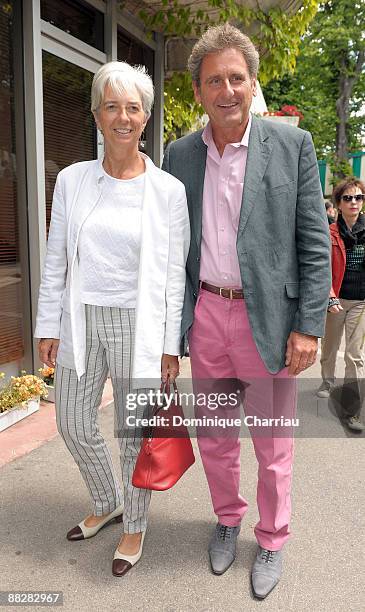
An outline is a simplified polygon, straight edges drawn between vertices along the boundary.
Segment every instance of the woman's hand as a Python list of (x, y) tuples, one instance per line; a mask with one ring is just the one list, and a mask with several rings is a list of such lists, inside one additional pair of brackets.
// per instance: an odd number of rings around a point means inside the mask
[(339, 303), (338, 305), (334, 305), (329, 308), (328, 307), (328, 312), (334, 313), (338, 313), (344, 309), (342, 307)]
[(161, 376), (162, 382), (166, 383), (168, 376), (170, 380), (173, 383), (179, 374), (179, 365), (178, 356), (174, 355), (164, 354), (163, 353), (161, 361)]
[(39, 340), (38, 347), (39, 357), (40, 361), (50, 367), (54, 368), (59, 345), (59, 339), (51, 338), (43, 338)]
[(343, 310), (343, 309), (340, 303), (340, 299), (335, 296), (330, 296), (328, 303), (328, 306), (327, 311), (335, 314), (338, 313)]

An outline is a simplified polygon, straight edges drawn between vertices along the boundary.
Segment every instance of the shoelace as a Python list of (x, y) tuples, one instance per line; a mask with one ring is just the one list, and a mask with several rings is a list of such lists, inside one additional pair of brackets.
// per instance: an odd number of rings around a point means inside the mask
[(267, 549), (262, 549), (261, 557), (264, 561), (266, 563), (271, 563), (273, 560), (274, 555), (274, 551), (271, 551)]
[(233, 533), (234, 528), (232, 527), (221, 525), (220, 524), (218, 537), (224, 541), (227, 539), (230, 539)]

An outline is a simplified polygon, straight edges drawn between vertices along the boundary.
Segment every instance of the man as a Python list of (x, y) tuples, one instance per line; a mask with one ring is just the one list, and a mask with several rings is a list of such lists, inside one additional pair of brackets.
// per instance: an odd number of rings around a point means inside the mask
[(325, 203), (326, 212), (327, 216), (328, 224), (330, 225), (336, 222), (336, 212), (334, 207), (331, 201), (326, 200)]
[[(211, 380), (214, 388), (218, 379), (237, 379), (243, 382), (246, 415), (276, 417), (294, 414), (296, 395), (295, 376), (313, 364), (316, 358), (318, 338), (323, 335), (330, 284), (329, 237), (315, 154), (310, 134), (300, 129), (255, 118), (249, 111), (256, 88), (256, 78), (259, 61), (258, 53), (248, 37), (232, 26), (226, 24), (207, 30), (194, 47), (188, 65), (192, 75), (195, 98), (209, 116), (208, 127), (172, 143), (166, 151), (163, 167), (182, 181), (186, 187), (191, 224), (191, 245), (187, 265), (187, 280), (182, 327), (184, 335), (188, 330), (193, 382)], [(265, 436), (256, 428), (251, 433), (259, 466), (257, 500), (260, 519), (254, 530), (259, 547), (252, 573), (252, 585), (256, 596), (264, 599), (281, 578), (282, 548), (289, 536), (290, 500), (293, 444), (292, 435)], [(240, 444), (237, 436), (220, 434), (197, 438), (218, 524), (209, 546), (210, 561), (213, 573), (222, 574), (235, 559), (237, 534), (248, 504), (239, 493), (240, 463)]]

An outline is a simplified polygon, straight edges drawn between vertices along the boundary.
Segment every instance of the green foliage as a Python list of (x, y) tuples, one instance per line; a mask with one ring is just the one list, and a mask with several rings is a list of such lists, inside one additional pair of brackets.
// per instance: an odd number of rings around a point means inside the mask
[(296, 64), (296, 58), (299, 52), (302, 34), (304, 34), (309, 24), (315, 16), (318, 9), (319, 2), (316, 0), (304, 0), (301, 9), (293, 15), (290, 15), (278, 8), (272, 9), (266, 14), (262, 11), (255, 11), (255, 18), (260, 24), (260, 30), (257, 35), (252, 37), (253, 41), (259, 49), (266, 50), (261, 59), (259, 76), (260, 82), (264, 86), (271, 78), (278, 78), (288, 72), (290, 73), (294, 71)]
[(279, 79), (272, 80), (263, 88), (266, 101), (269, 106), (275, 109), (286, 103), (297, 105), (304, 115), (304, 119), (300, 125), (312, 133), (318, 157), (327, 158), (337, 176), (347, 175), (349, 170), (348, 163), (336, 161), (336, 127), (340, 120), (337, 106), (343, 84), (354, 80), (348, 111), (346, 126), (349, 152), (361, 149), (361, 140), (365, 133), (365, 118), (362, 108), (365, 103), (365, 75), (363, 66), (356, 79), (356, 65), (359, 60), (359, 54), (365, 47), (365, 39), (363, 35), (363, 25), (365, 21), (365, 3), (361, 0), (330, 0), (321, 3), (319, 10), (308, 31), (302, 40), (294, 74), (287, 74)]
[(165, 36), (198, 37), (210, 26), (229, 21), (242, 24), (243, 29), (253, 23), (257, 24), (257, 32), (251, 35), (252, 40), (257, 46), (259, 50), (263, 50), (260, 73), (260, 81), (264, 83), (275, 77), (279, 77), (287, 71), (293, 71), (295, 67), (295, 59), (299, 50), (300, 38), (317, 12), (319, 0), (303, 0), (302, 6), (297, 13), (290, 15), (278, 8), (272, 9), (266, 13), (258, 8), (252, 9), (233, 0), (207, 0), (206, 8), (196, 10), (193, 3), (189, 5), (180, 4), (179, 0), (162, 0), (161, 4), (148, 6), (139, 12), (140, 18), (144, 21), (147, 31), (162, 31)]
[(171, 80), (165, 81), (164, 104), (164, 138), (165, 144), (179, 137), (196, 125), (203, 113), (202, 108), (195, 103), (191, 81), (191, 77), (189, 73), (175, 72)]
[(352, 167), (348, 161), (339, 159), (335, 154), (332, 153), (327, 156), (327, 160), (326, 160), (329, 165), (332, 175), (330, 182), (334, 187), (342, 178), (353, 176), (353, 171)]
[(335, 104), (331, 104), (331, 93), (321, 80), (320, 76), (323, 72), (320, 65), (312, 56), (311, 47), (303, 44), (303, 50), (297, 59), (297, 67), (294, 75), (287, 75), (279, 80), (273, 80), (262, 88), (266, 102), (270, 110), (277, 110), (284, 104), (294, 104), (303, 112), (304, 118), (300, 123), (301, 128), (309, 130), (312, 134), (318, 157), (323, 158), (330, 152), (334, 151), (336, 134), (336, 109)]
[[(303, 0), (301, 9), (292, 16), (276, 8), (265, 13), (258, 8), (252, 9), (233, 0), (207, 0), (206, 8), (195, 9), (194, 3), (187, 5), (180, 4), (179, 0), (162, 0), (161, 4), (148, 6), (139, 12), (139, 16), (144, 22), (147, 32), (160, 31), (166, 36), (191, 37), (199, 37), (209, 26), (229, 21), (242, 24), (243, 29), (254, 22), (258, 25), (251, 38), (261, 54), (261, 60), (259, 77), (261, 84), (294, 70), (301, 39), (308, 25), (315, 15), (318, 8), (319, 0)], [(194, 101), (189, 77), (180, 73), (165, 84), (165, 143), (194, 127), (202, 112)]]

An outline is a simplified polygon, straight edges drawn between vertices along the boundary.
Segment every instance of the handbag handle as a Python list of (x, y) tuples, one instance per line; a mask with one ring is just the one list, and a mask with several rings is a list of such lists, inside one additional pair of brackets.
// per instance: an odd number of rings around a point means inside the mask
[[(161, 385), (160, 389), (160, 393), (167, 393), (167, 395), (170, 391), (170, 381), (169, 374), (165, 383), (162, 382)], [(178, 391), (176, 381), (175, 383), (175, 379), (172, 384), (174, 389), (175, 393)]]
[[(161, 382), (160, 393), (160, 397), (162, 393), (162, 398), (165, 398), (166, 394), (170, 393), (170, 382), (168, 376), (166, 382)], [(143, 428), (145, 432), (144, 438), (148, 438), (149, 445), (153, 439), (153, 425), (148, 425), (147, 427)], [(154, 405), (151, 417), (155, 417), (164, 406), (164, 402), (161, 407), (158, 403), (158, 399), (157, 397)], [(175, 394), (178, 394), (177, 385), (174, 380), (173, 385)]]
[[(160, 388), (160, 396), (164, 397), (165, 399), (166, 395), (170, 393), (170, 384), (169, 375), (166, 382), (162, 382)], [(164, 402), (161, 407), (158, 403), (157, 397), (156, 400), (153, 411), (152, 415), (155, 416), (163, 407), (164, 409)], [(174, 380), (172, 384), (173, 384), (173, 388), (176, 395), (178, 393), (178, 389), (175, 380)]]
[[(170, 382), (168, 377), (166, 382), (162, 382), (160, 388), (160, 395), (163, 394), (164, 399), (166, 394), (170, 392)], [(153, 436), (153, 426), (148, 426), (145, 430), (146, 434), (144, 437), (148, 438), (148, 443), (152, 442)], [(162, 406), (158, 404), (158, 401), (156, 397), (156, 401), (154, 406), (153, 411), (151, 416), (153, 417), (157, 415), (160, 410), (164, 408), (164, 403)], [(178, 393), (178, 389), (175, 381), (173, 381), (173, 387), (176, 394)]]

